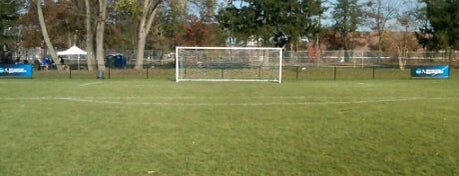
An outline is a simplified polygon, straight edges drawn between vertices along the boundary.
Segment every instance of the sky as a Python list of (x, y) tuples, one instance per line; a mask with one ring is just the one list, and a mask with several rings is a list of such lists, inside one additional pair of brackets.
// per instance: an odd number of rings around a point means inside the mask
[[(333, 22), (331, 18), (331, 13), (333, 9), (333, 7), (332, 9), (333, 4), (337, 3), (337, 0), (322, 0), (324, 4), (324, 6), (329, 7), (330, 7), (325, 13), (322, 18), (322, 24), (326, 26), (329, 26), (333, 24)], [(382, 0), (384, 4), (386, 2), (391, 2), (397, 4), (396, 7), (401, 8), (398, 10), (403, 11), (410, 10), (408, 9), (414, 7), (418, 0)], [(218, 4), (225, 4), (230, 0), (217, 0)], [(235, 4), (233, 5), (239, 6), (241, 1), (239, 0), (233, 0), (231, 1)], [(370, 1), (368, 0), (358, 0), (360, 4), (365, 4), (363, 3)], [(358, 29), (362, 31), (370, 30), (368, 29), (363, 26)], [(389, 23), (395, 24), (395, 20), (394, 20)]]

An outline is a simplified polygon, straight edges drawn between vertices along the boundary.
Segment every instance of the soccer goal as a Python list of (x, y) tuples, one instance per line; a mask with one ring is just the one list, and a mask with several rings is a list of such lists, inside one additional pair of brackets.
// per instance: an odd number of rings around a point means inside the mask
[(176, 82), (187, 81), (269, 81), (281, 83), (282, 81), (282, 48), (243, 47), (176, 47)]

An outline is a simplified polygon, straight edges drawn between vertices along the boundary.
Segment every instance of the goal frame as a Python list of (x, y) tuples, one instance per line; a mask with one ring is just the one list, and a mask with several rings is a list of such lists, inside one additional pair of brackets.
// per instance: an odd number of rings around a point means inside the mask
[[(236, 81), (257, 82), (273, 82), (282, 83), (282, 72), (283, 54), (283, 50), (282, 48), (270, 47), (197, 47), (183, 46), (179, 46), (177, 47), (176, 48), (175, 54), (176, 76), (176, 82), (189, 81), (206, 81), (221, 82)], [(207, 79), (200, 79), (192, 78), (194, 79), (182, 78), (180, 76), (180, 68), (181, 66), (179, 51), (183, 49), (208, 50), (269, 50), (267, 51), (272, 50), (278, 51), (279, 55), (278, 72), (278, 78), (276, 79), (234, 79), (230, 78), (226, 79), (225, 78), (221, 79), (211, 79), (213, 78)]]

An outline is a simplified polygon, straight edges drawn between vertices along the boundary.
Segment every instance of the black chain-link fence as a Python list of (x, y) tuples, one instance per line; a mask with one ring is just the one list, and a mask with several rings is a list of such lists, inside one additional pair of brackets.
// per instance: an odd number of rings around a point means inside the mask
[[(403, 57), (398, 54), (391, 54), (375, 51), (341, 51), (284, 51), (283, 60), (283, 80), (319, 80), (323, 79), (330, 80), (355, 79), (405, 79), (410, 78), (410, 68), (414, 66), (423, 65), (451, 65), (451, 78), (454, 78), (456, 69), (459, 65), (459, 59), (455, 59), (458, 52), (451, 53), (443, 52), (409, 52), (403, 53)], [(135, 62), (134, 51), (126, 50), (119, 53), (110, 50), (109, 53), (105, 59), (105, 69), (102, 73), (104, 79), (113, 79), (136, 78), (146, 79), (163, 78), (175, 80), (175, 57), (174, 53), (166, 53), (156, 50), (147, 50), (143, 64), (141, 69), (135, 69)], [(97, 69), (97, 65), (92, 65), (88, 67), (85, 56), (69, 56), (64, 58), (64, 64), (54, 63), (47, 66), (42, 64), (39, 60), (43, 54), (42, 50), (36, 49), (32, 49), (22, 52), (20, 59), (26, 59), (28, 63), (33, 64), (33, 77), (38, 79), (45, 78), (92, 79), (99, 77), (100, 72)], [(109, 60), (119, 54), (124, 57), (125, 61)], [(453, 59), (449, 59), (451, 55)]]
[[(311, 65), (291, 66), (283, 66), (282, 77), (283, 82), (288, 81), (315, 80), (380, 80), (403, 79), (411, 79), (410, 66), (403, 70), (402, 70), (396, 65), (384, 65), (362, 66), (323, 66)], [(47, 70), (43, 69), (33, 68), (33, 79), (110, 79), (114, 80), (123, 79), (166, 79), (171, 81), (175, 81), (176, 71), (175, 67), (171, 65), (160, 65), (146, 64), (140, 69), (135, 69), (133, 65), (126, 65), (126, 67), (120, 68), (106, 66), (101, 78), (97, 69), (91, 70), (80, 68), (74, 65), (70, 65), (68, 68), (59, 70), (55, 67), (51, 67)], [(458, 72), (458, 68), (452, 67), (450, 69), (450, 79), (455, 79)], [(235, 71), (232, 67), (230, 71)]]

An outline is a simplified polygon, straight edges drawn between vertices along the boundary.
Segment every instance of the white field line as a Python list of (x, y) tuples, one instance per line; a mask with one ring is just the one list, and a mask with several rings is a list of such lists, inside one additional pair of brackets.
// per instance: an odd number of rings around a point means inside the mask
[(80, 84), (79, 86), (83, 87), (86, 86), (94, 85), (98, 84), (102, 84), (102, 82), (94, 82), (90, 83)]
[[(247, 98), (240, 98), (241, 103), (231, 103), (211, 102), (207, 103), (199, 102), (165, 102), (160, 100), (175, 100), (192, 99), (213, 100), (212, 98), (190, 97), (151, 97), (147, 100), (143, 97), (122, 97), (114, 98), (106, 97), (102, 98), (90, 97), (18, 97), (0, 97), (0, 101), (40, 101), (44, 100), (49, 101), (59, 101), (78, 102), (85, 103), (108, 104), (138, 105), (155, 105), (178, 106), (259, 106), (282, 105), (323, 105), (346, 104), (359, 104), (374, 103), (397, 102), (405, 101), (428, 100), (458, 100), (459, 98), (450, 97), (452, 98), (418, 97), (382, 97), (381, 99), (351, 100), (343, 101), (345, 100), (337, 100), (333, 101), (332, 98), (326, 98), (319, 102), (317, 97), (312, 97), (308, 98), (306, 97), (300, 98), (290, 97), (291, 100), (299, 100), (304, 99), (304, 101), (298, 102), (288, 102), (276, 101), (276, 99), (288, 100), (288, 97), (264, 97), (270, 102), (246, 102)], [(221, 97), (219, 98), (223, 99), (225, 98)], [(260, 96), (259, 99), (263, 99)], [(137, 101), (142, 100), (144, 101)]]

